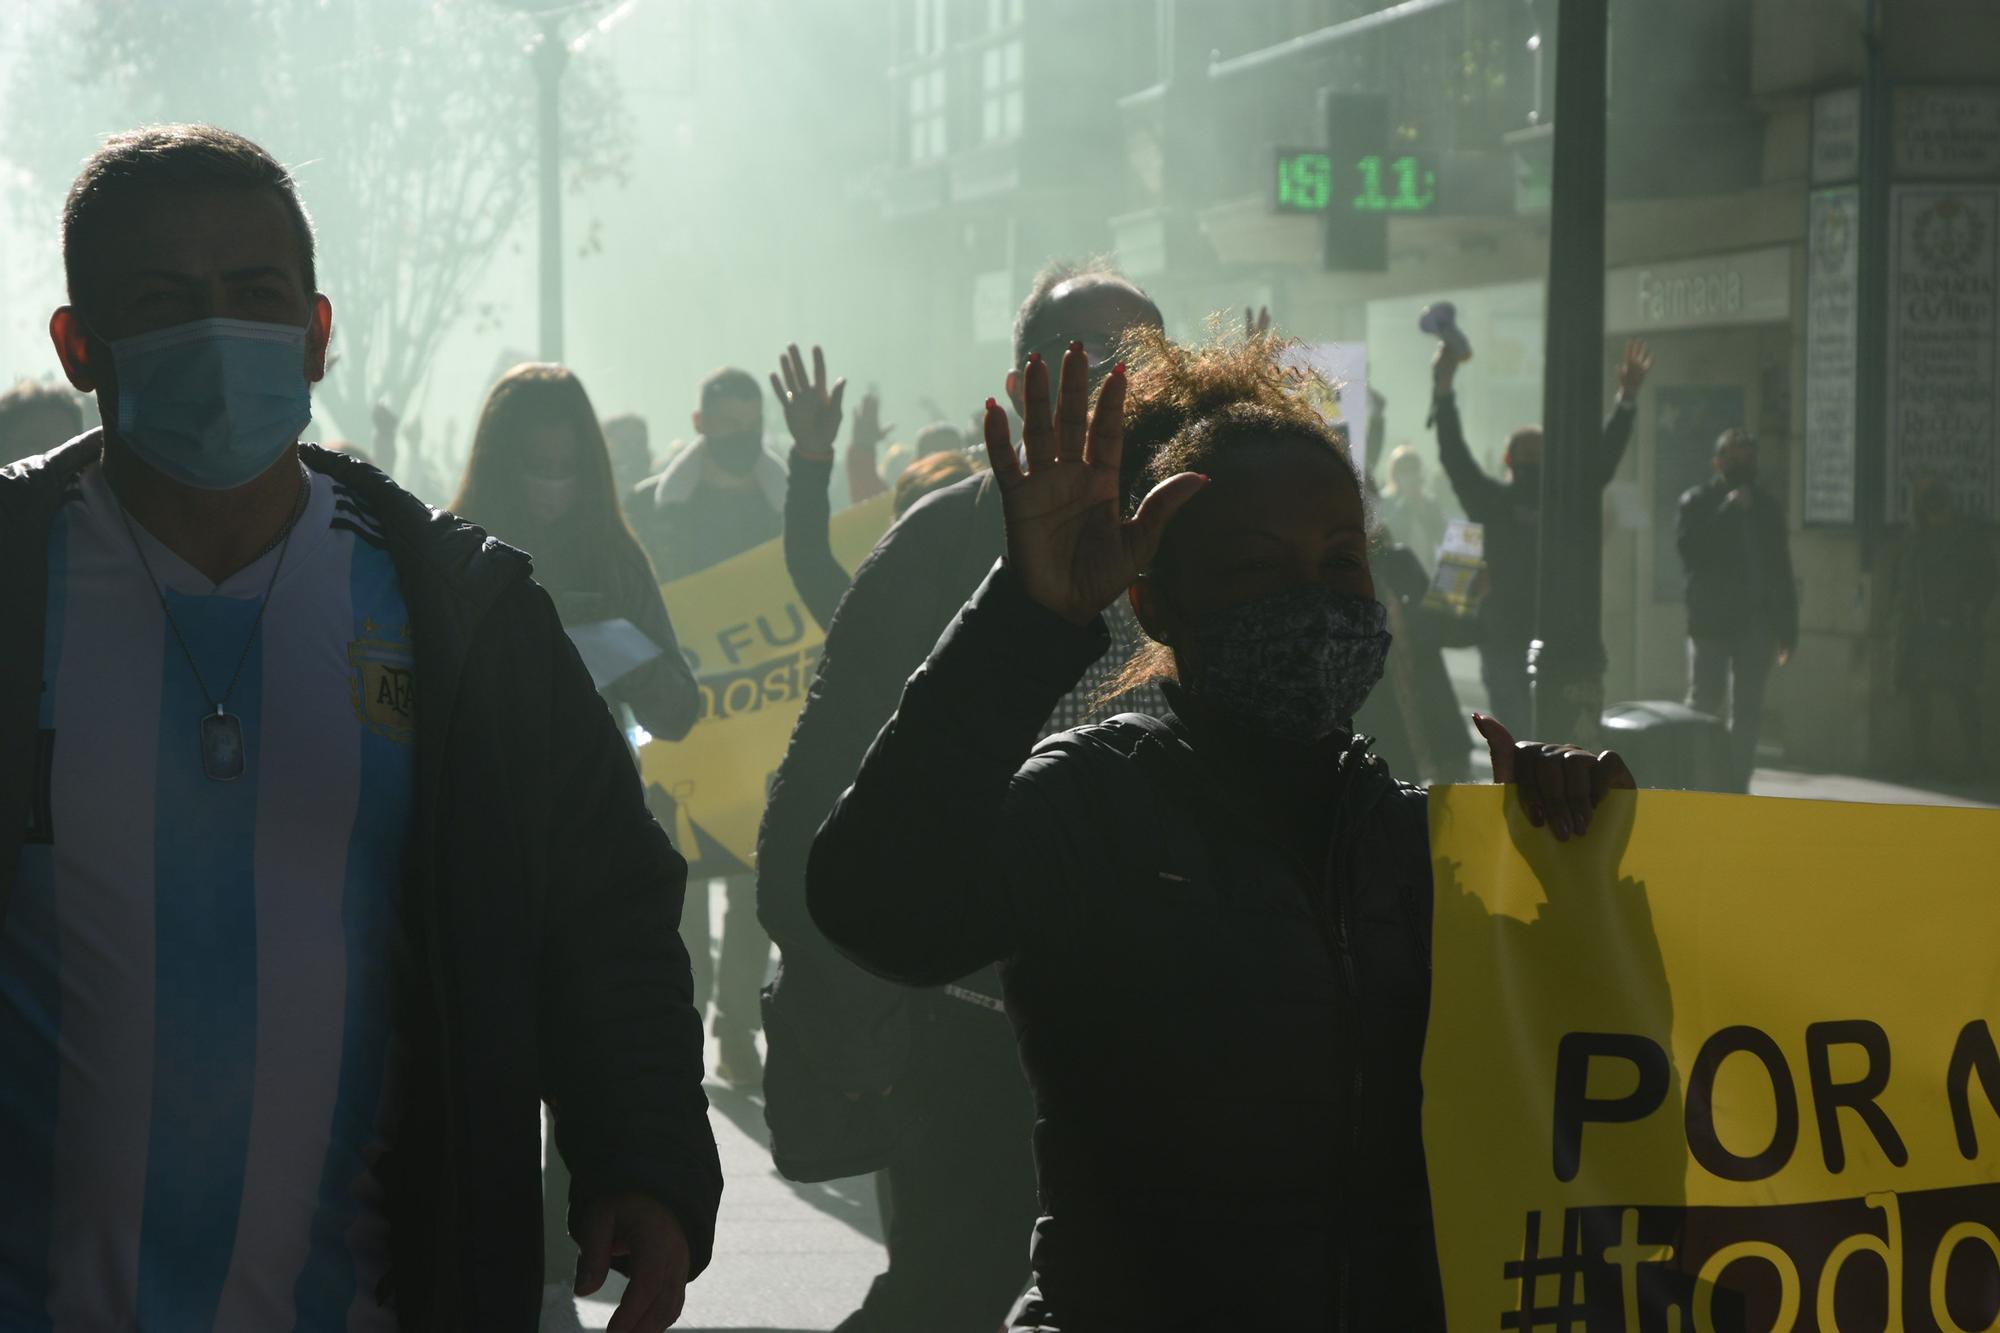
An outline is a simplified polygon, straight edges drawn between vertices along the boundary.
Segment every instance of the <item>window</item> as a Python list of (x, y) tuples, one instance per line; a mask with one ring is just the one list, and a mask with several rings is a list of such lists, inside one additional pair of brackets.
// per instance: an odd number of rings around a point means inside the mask
[[(1022, 88), (1023, 42), (1018, 38), (988, 47), (982, 54), (982, 141), (997, 142), (1018, 138), (1023, 130), (1024, 102)], [(996, 5), (1005, 0), (993, 0)]]
[(915, 164), (943, 157), (947, 148), (946, 125), (946, 75), (942, 65), (909, 76), (909, 160)]
[(947, 0), (910, 0), (913, 7), (912, 55), (919, 59), (943, 53), (946, 43), (946, 29), (945, 16)]

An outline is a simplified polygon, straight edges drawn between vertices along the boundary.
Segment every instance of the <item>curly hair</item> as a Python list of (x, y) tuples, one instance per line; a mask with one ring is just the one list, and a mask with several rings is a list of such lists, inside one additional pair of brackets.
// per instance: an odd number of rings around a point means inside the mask
[[(1122, 477), (1128, 517), (1157, 483), (1184, 472), (1204, 472), (1237, 451), (1285, 441), (1325, 450), (1337, 461), (1367, 506), (1367, 489), (1340, 433), (1322, 414), (1316, 403), (1331, 400), (1336, 388), (1290, 355), (1301, 344), (1271, 333), (1245, 333), (1216, 316), (1205, 342), (1176, 344), (1161, 329), (1135, 328), (1120, 343), (1128, 368)], [(1172, 651), (1164, 645), (1143, 638), (1131, 661), (1102, 687), (1093, 700), (1099, 705), (1176, 672)]]

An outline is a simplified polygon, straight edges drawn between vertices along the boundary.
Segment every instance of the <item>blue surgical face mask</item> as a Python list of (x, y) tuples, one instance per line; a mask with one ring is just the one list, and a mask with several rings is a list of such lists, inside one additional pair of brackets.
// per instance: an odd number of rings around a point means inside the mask
[(270, 468), (311, 420), (310, 392), (304, 369), (306, 329), (298, 326), (209, 317), (109, 343), (117, 378), (117, 434), (145, 464), (173, 479), (200, 489), (227, 490), (242, 486)]

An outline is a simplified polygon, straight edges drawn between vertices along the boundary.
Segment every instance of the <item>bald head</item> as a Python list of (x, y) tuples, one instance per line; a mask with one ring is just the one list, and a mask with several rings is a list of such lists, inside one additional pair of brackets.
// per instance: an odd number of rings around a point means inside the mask
[(1113, 270), (1056, 264), (1043, 269), (1017, 315), (1013, 340), (1014, 360), (1006, 379), (1007, 392), (1017, 411), (1023, 411), (1022, 374), (1031, 355), (1039, 355), (1050, 364), (1052, 371), (1071, 342), (1082, 342), (1092, 364), (1094, 385), (1115, 361), (1119, 340), (1126, 330), (1138, 326), (1160, 328), (1164, 321), (1156, 304), (1136, 285)]

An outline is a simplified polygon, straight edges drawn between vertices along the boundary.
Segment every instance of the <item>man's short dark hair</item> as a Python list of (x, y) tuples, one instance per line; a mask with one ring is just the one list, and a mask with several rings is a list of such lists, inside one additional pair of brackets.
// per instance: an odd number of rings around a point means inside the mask
[(1758, 441), (1756, 434), (1747, 428), (1738, 426), (1726, 429), (1719, 434), (1714, 447), (1714, 453), (1718, 455), (1733, 447), (1741, 447), (1756, 448)]
[(1051, 262), (1037, 274), (1028, 295), (1019, 307), (1013, 329), (1013, 366), (1018, 371), (1025, 366), (1028, 355), (1049, 337), (1063, 331), (1046, 329), (1046, 313), (1058, 289), (1073, 283), (1076, 289), (1106, 285), (1117, 286), (1129, 291), (1150, 305), (1154, 303), (1144, 291), (1105, 260), (1094, 259), (1083, 263), (1061, 260)]
[[(24, 380), (0, 394), (0, 467), (30, 453), (51, 449), (85, 430), (81, 400), (68, 389), (58, 385)], [(17, 438), (28, 422), (39, 416), (59, 416), (62, 434), (44, 439)]]
[(761, 405), (762, 391), (756, 379), (746, 371), (733, 367), (725, 367), (710, 374), (700, 385), (699, 408), (705, 415), (721, 402), (753, 400)]
[(142, 196), (164, 190), (195, 188), (265, 188), (275, 191), (291, 217), (300, 247), (303, 285), (308, 293), (316, 291), (314, 234), (290, 172), (259, 145), (231, 131), (200, 123), (152, 126), (112, 136), (85, 162), (65, 200), (61, 225), (63, 257), (70, 302), (81, 307), (91, 300), (100, 234), (110, 219), (137, 207)]

